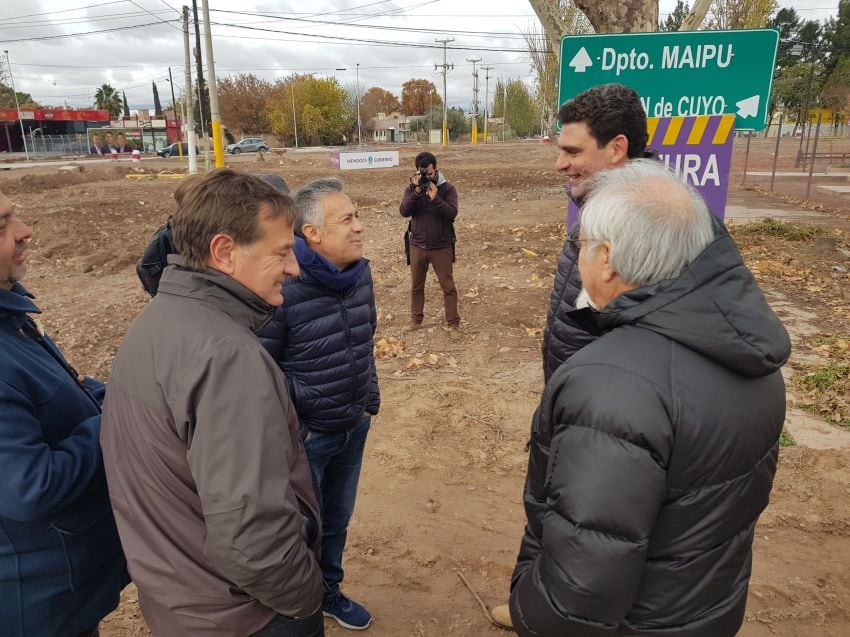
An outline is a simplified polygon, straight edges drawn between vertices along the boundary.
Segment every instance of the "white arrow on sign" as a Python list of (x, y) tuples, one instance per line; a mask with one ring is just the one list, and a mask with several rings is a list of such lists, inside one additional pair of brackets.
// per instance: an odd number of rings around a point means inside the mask
[(575, 69), (576, 72), (581, 73), (585, 72), (586, 68), (592, 66), (593, 62), (585, 47), (582, 47), (576, 54), (570, 62), (569, 66)]
[(736, 102), (736, 106), (738, 109), (737, 114), (743, 118), (756, 117), (759, 109), (760, 97), (759, 95), (755, 95), (740, 101)]

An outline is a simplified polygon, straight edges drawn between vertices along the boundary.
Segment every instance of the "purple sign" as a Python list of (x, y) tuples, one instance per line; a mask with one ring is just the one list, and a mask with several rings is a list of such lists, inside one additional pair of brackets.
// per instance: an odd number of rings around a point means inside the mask
[[(712, 212), (720, 218), (724, 219), (731, 164), (735, 115), (648, 118), (647, 125), (649, 135), (647, 147), (658, 152), (663, 163), (683, 178), (701, 194)], [(568, 227), (578, 219), (578, 209), (571, 201), (568, 207)]]

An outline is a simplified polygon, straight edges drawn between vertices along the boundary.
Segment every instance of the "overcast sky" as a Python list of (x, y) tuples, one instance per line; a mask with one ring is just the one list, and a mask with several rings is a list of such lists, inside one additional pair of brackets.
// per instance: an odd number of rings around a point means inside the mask
[[(434, 71), (434, 64), (443, 62), (443, 48), (434, 40), (453, 37), (446, 55), (455, 68), (448, 75), (448, 103), (468, 110), (472, 99), (472, 65), (467, 58), (482, 58), (490, 70), (491, 101), (495, 78), (520, 78), (533, 83), (522, 32), (540, 26), (529, 4), (521, 0), (299, 0), (210, 0), (213, 41), (218, 76), (247, 71), (270, 80), (297, 72), (337, 77), (342, 85), (354, 85), (357, 63), (363, 87), (380, 86), (399, 95), (403, 81), (413, 78), (431, 79), (442, 94), (442, 76)], [(9, 54), (17, 90), (30, 93), (39, 102), (58, 106), (89, 107), (96, 88), (105, 82), (125, 92), (131, 109), (152, 106), (151, 82), (156, 81), (163, 106), (171, 102), (167, 68), (171, 66), (177, 96), (184, 85), (182, 35), (179, 22), (180, 0), (1, 0), (0, 5), (0, 44)], [(837, 0), (796, 0), (793, 4), (802, 17), (820, 20), (837, 14)], [(660, 14), (665, 15), (676, 6), (676, 0), (660, 0)], [(479, 100), (484, 100), (485, 72), (481, 71)]]

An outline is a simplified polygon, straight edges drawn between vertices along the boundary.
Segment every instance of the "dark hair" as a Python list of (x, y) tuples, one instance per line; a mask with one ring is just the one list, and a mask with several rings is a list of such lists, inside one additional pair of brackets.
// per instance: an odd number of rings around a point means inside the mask
[(192, 269), (201, 270), (206, 269), (211, 239), (217, 234), (227, 234), (238, 244), (251, 245), (260, 238), (260, 210), (273, 219), (283, 217), (292, 224), (296, 216), (296, 209), (292, 198), (255, 176), (221, 167), (200, 178), (186, 181), (179, 194), (177, 210), (171, 220), (174, 243), (186, 266)]
[(430, 165), (433, 165), (436, 170), (437, 164), (437, 158), (431, 153), (426, 151), (424, 152), (420, 152), (415, 158), (415, 166), (422, 169), (426, 168)]
[(646, 114), (638, 95), (634, 90), (621, 84), (610, 83), (592, 87), (563, 104), (560, 109), (557, 116), (559, 124), (578, 123), (585, 123), (601, 148), (618, 135), (624, 134), (628, 141), (628, 158), (643, 157), (648, 139)]

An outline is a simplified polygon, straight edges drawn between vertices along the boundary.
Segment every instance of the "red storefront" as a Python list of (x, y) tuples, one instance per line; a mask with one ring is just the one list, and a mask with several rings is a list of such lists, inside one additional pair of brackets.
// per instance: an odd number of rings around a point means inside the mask
[[(24, 133), (29, 137), (32, 131), (39, 129), (42, 135), (85, 135), (87, 128), (108, 127), (110, 118), (106, 110), (37, 109), (21, 109), (21, 118), (23, 122)], [(0, 109), (0, 152), (24, 152), (24, 147), (17, 109)]]

